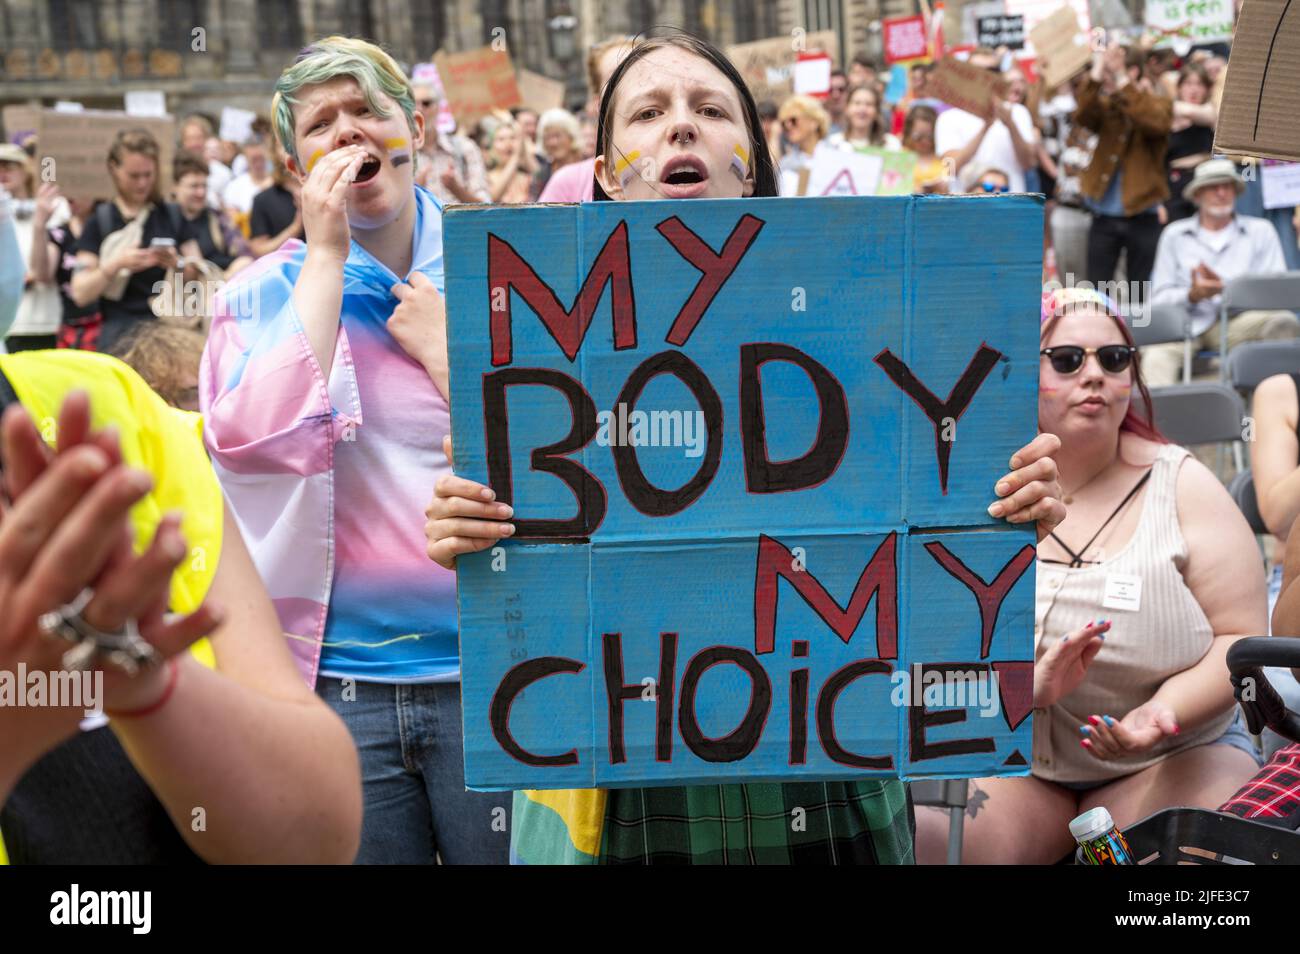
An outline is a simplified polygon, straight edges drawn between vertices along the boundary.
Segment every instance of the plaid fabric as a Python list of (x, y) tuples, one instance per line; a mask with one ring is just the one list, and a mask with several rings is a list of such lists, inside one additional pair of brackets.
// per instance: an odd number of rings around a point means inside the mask
[(1280, 749), (1254, 778), (1241, 788), (1234, 796), (1221, 806), (1220, 810), (1250, 819), (1278, 819), (1286, 823), (1283, 827), (1300, 829), (1300, 743)]
[(609, 790), (599, 864), (914, 864), (912, 818), (904, 784), (896, 780), (879, 781), (728, 785)]

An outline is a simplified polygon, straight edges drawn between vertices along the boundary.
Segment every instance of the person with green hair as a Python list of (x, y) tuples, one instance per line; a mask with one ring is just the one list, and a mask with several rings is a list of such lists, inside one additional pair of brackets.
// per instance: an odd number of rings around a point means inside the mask
[(427, 132), (406, 77), (384, 50), (362, 40), (329, 36), (304, 49), (277, 81), (271, 116), (291, 174), (301, 183), (301, 212), (307, 243), (291, 240), (240, 273), (218, 297), (199, 380), (209, 453), (271, 595), (300, 674), (345, 721), (360, 750), (365, 805), (358, 863), (504, 863), (508, 857), (508, 797), (466, 792), (463, 773), (458, 632), (454, 574), (427, 560), (422, 529), (423, 488), (451, 470), (439, 440), (449, 425), (440, 202), (412, 178)]

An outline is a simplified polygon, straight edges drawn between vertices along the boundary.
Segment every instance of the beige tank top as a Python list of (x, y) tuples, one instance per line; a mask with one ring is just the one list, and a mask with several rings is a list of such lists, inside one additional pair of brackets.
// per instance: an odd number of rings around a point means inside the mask
[[(1209, 621), (1182, 578), (1188, 550), (1178, 522), (1175, 492), (1178, 470), (1190, 452), (1171, 444), (1160, 448), (1148, 482), (1137, 527), (1127, 545), (1102, 562), (1077, 568), (1038, 561), (1036, 584), (1035, 645), (1037, 660), (1059, 639), (1094, 619), (1111, 618), (1112, 627), (1080, 686), (1047, 710), (1035, 710), (1033, 728), (1033, 775), (1047, 780), (1069, 782), (1104, 781), (1132, 774), (1180, 750), (1218, 739), (1235, 717), (1232, 708), (1201, 726), (1164, 739), (1153, 748), (1133, 758), (1108, 761), (1097, 759), (1081, 746), (1080, 726), (1093, 714), (1119, 718), (1150, 699), (1166, 679), (1198, 663), (1212, 646), (1213, 634)], [(1109, 579), (1112, 593), (1125, 576), (1141, 580), (1136, 609), (1105, 605)]]

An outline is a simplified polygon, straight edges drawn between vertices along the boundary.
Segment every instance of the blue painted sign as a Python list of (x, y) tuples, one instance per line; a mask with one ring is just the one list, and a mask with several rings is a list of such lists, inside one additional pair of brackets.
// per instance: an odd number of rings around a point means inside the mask
[(458, 561), (467, 783), (477, 789), (602, 787), (805, 778), (979, 776), (1027, 773), (1032, 700), (1033, 530), (989, 517), (994, 483), (1036, 431), (1042, 208), (1035, 196), (919, 197), (667, 201), (448, 210), (444, 223), (453, 433), (458, 473), (489, 485), (515, 509), (516, 536)]

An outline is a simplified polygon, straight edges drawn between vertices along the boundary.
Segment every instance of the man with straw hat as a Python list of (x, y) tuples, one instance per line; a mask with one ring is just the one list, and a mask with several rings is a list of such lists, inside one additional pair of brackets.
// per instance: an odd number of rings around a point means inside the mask
[[(1242, 275), (1276, 274), (1287, 270), (1276, 230), (1268, 220), (1236, 214), (1234, 203), (1246, 186), (1233, 161), (1215, 157), (1197, 166), (1184, 194), (1199, 208), (1196, 216), (1169, 224), (1160, 237), (1152, 279), (1152, 304), (1182, 304), (1189, 312), (1195, 348), (1219, 348), (1219, 333), (1215, 326), (1222, 290), (1227, 282)], [(1300, 337), (1300, 321), (1290, 311), (1246, 311), (1230, 319), (1228, 327), (1228, 349), (1246, 341)], [(1143, 349), (1143, 373), (1151, 387), (1179, 382), (1183, 360), (1183, 343), (1153, 345)]]

